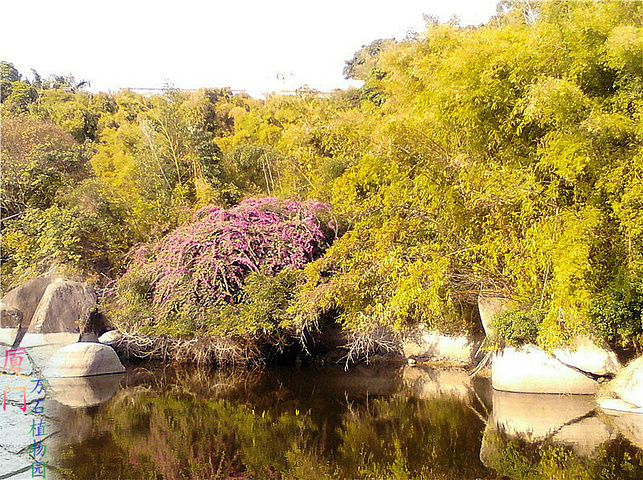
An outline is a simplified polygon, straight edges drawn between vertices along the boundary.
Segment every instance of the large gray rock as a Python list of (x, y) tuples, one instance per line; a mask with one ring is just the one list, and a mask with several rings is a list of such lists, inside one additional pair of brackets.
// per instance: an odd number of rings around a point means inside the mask
[(82, 283), (64, 280), (59, 280), (48, 285), (30, 323), (28, 333), (40, 333), (79, 332), (78, 322), (87, 315), (90, 309), (96, 305), (96, 295), (92, 288)]
[(30, 322), (47, 287), (56, 280), (57, 274), (53, 271), (37, 277), (11, 290), (2, 298), (2, 302), (8, 306), (16, 309), (22, 312), (23, 316), (21, 326), (25, 328), (28, 327)]
[(508, 347), (492, 356), (492, 385), (494, 389), (513, 392), (534, 393), (595, 394), (599, 388), (598, 377), (616, 374), (621, 367), (613, 352), (599, 347), (585, 339), (578, 339), (573, 347), (555, 350), (553, 356), (533, 345), (528, 345), (518, 348)]
[(606, 410), (616, 410), (637, 413), (643, 413), (643, 357), (640, 357), (629, 364), (609, 383), (604, 391), (599, 395), (598, 402), (601, 407)]
[[(5, 449), (0, 449), (0, 478), (7, 478), (12, 479), (27, 478), (31, 477), (32, 460), (24, 456), (17, 455), (4, 450)], [(25, 476), (18, 477), (21, 473)]]
[(0, 328), (0, 345), (11, 346), (13, 345), (17, 337), (18, 329), (12, 328)]
[(585, 337), (576, 337), (570, 347), (554, 349), (551, 354), (559, 361), (585, 372), (589, 372), (594, 375), (611, 377), (617, 374), (621, 371), (622, 367), (616, 355), (607, 345), (599, 346), (591, 340)]
[(56, 351), (63, 347), (77, 342), (79, 338), (79, 333), (63, 333), (49, 333), (45, 334), (29, 333), (25, 334), (20, 343), (20, 348), (24, 348), (29, 354), (38, 368), (42, 369)]
[(60, 349), (53, 355), (45, 366), (43, 373), (46, 378), (61, 377), (85, 377), (90, 376), (120, 373), (124, 373), (125, 369), (113, 348), (103, 344), (83, 342), (69, 345)]
[[(6, 404), (5, 409), (0, 410), (0, 419), (2, 419), (2, 436), (0, 436), (0, 451), (4, 450), (14, 454), (19, 454), (27, 450), (34, 440), (33, 434), (29, 430), (34, 421), (39, 422), (42, 420), (46, 436), (50, 436), (54, 434), (58, 431), (58, 427), (51, 418), (47, 415), (33, 413), (29, 410), (24, 413), (19, 406)], [(43, 439), (47, 437), (40, 437)]]
[(98, 342), (107, 345), (112, 346), (120, 342), (123, 337), (123, 335), (120, 331), (116, 330), (111, 330), (103, 334), (98, 337)]

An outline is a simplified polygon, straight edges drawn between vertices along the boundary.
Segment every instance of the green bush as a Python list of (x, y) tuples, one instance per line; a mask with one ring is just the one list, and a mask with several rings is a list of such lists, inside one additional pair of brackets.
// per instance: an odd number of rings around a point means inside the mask
[(599, 335), (611, 343), (624, 347), (643, 348), (643, 317), (641, 313), (643, 309), (643, 292), (634, 292), (628, 296), (620, 292), (607, 292), (593, 300), (590, 306), (590, 315)]
[(213, 320), (212, 333), (235, 334), (252, 332), (273, 333), (278, 329), (291, 327), (292, 315), (288, 312), (288, 308), (293, 298), (297, 286), (303, 282), (303, 272), (291, 269), (286, 269), (275, 275), (269, 275), (263, 272), (256, 272), (249, 275), (246, 279), (242, 288), (241, 303), (234, 305), (227, 305)]
[(543, 321), (546, 314), (546, 310), (541, 308), (532, 308), (534, 309), (524, 310), (518, 309), (504, 312), (494, 317), (493, 324), (498, 339), (512, 346), (519, 346), (528, 343), (536, 343), (540, 325)]
[(125, 250), (125, 231), (116, 219), (103, 212), (86, 211), (74, 206), (54, 205), (46, 209), (28, 208), (23, 215), (8, 221), (2, 233), (2, 284), (3, 290), (56, 265), (85, 277), (111, 273), (117, 268), (118, 258)]

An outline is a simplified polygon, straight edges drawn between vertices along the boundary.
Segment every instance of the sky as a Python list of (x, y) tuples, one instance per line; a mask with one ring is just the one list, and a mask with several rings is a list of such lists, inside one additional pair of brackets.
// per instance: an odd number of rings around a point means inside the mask
[(179, 88), (224, 87), (246, 91), (256, 97), (272, 91), (293, 90), (304, 85), (324, 91), (356, 84), (343, 78), (344, 64), (362, 46), (380, 38), (403, 39), (409, 31), (423, 32), (423, 14), (438, 16), (440, 21), (447, 21), (455, 15), (462, 25), (476, 25), (487, 22), (494, 13), (497, 0), (398, 0), (383, 2), (376, 0), (325, 0), (321, 3), (302, 0), (241, 0), (222, 2), (215, 0), (185, 0), (169, 2), (161, 0), (31, 0), (27, 2), (5, 2), (0, 10), (2, 25), (0, 29), (0, 60), (10, 61), (24, 76), (31, 77), (32, 67), (44, 78), (51, 74), (72, 75), (78, 80), (90, 80), (92, 91), (116, 91), (122, 88), (161, 88), (168, 86)]

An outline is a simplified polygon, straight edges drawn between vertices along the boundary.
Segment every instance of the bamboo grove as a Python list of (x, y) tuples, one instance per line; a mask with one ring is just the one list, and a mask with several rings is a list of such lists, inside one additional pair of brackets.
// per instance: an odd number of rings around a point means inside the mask
[[(125, 90), (113, 94), (88, 92), (71, 77), (25, 78), (8, 62), (2, 64), (2, 282), (5, 289), (56, 264), (105, 286), (116, 281), (113, 314), (128, 326), (182, 335), (298, 331), (335, 321), (349, 331), (402, 330), (420, 323), (447, 333), (475, 329), (475, 302), (479, 293), (512, 297), (517, 309), (508, 331), (527, 328), (541, 345), (552, 346), (582, 332), (603, 338), (615, 345), (642, 347), (643, 337), (643, 3), (639, 2), (517, 2), (501, 2), (496, 16), (479, 28), (427, 20), (426, 30), (402, 40), (377, 40), (348, 60), (344, 74), (364, 82), (361, 88), (322, 93), (302, 87), (295, 95), (272, 95), (261, 101), (221, 88), (190, 92), (168, 89), (163, 95), (144, 95)], [(240, 286), (223, 301), (213, 301), (186, 321), (177, 309), (153, 310), (154, 283), (136, 265), (136, 250), (159, 247), (179, 227), (186, 233), (200, 208), (235, 209), (242, 201), (258, 197), (275, 198), (267, 203), (316, 201), (330, 206), (314, 225), (325, 232), (323, 245), (303, 268), (248, 269)]]

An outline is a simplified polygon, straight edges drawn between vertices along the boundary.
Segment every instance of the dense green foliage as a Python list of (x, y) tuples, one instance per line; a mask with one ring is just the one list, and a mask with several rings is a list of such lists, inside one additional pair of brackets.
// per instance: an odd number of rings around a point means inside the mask
[(537, 308), (528, 311), (522, 310), (512, 310), (499, 314), (493, 318), (493, 324), (497, 337), (504, 340), (508, 345), (515, 346), (519, 346), (526, 343), (535, 343), (537, 339), (539, 328), (546, 314), (545, 310)]
[[(44, 82), (36, 72), (33, 80), (23, 79), (11, 64), (2, 61), (2, 147), (3, 287), (7, 288), (55, 263), (64, 263), (100, 281), (121, 274), (126, 263), (125, 253), (136, 243), (157, 238), (192, 215), (191, 208), (215, 202), (225, 205), (239, 201), (243, 196), (233, 182), (225, 182), (221, 164), (221, 152), (214, 138), (230, 133), (232, 122), (230, 110), (248, 107), (249, 98), (233, 97), (229, 90), (203, 90), (192, 94), (169, 90), (165, 95), (148, 97), (129, 91), (122, 91), (116, 94), (89, 94), (71, 77), (53, 76)], [(16, 96), (25, 89), (34, 93), (26, 98)]]
[[(70, 78), (24, 81), (10, 64), (2, 64), (2, 117), (16, 132), (3, 143), (3, 157), (19, 150), (30, 160), (11, 168), (16, 183), (3, 188), (3, 214), (23, 214), (6, 222), (4, 284), (13, 282), (31, 265), (78, 256), (78, 242), (105, 246), (82, 255), (103, 255), (102, 261), (84, 258), (84, 265), (114, 276), (124, 265), (126, 248), (142, 241), (153, 241), (190, 218), (190, 212), (202, 205), (232, 206), (248, 196), (268, 195), (301, 200), (309, 198), (330, 203), (343, 232), (324, 256), (305, 267), (303, 282), (294, 282), (280, 321), (311, 324), (328, 315), (349, 329), (403, 328), (420, 322), (449, 332), (472, 328), (477, 292), (498, 293), (515, 298), (526, 310), (541, 309), (547, 313), (535, 331), (539, 343), (549, 347), (579, 333), (597, 334), (616, 344), (643, 345), (643, 5), (639, 2), (511, 2), (502, 2), (497, 17), (476, 29), (428, 22), (426, 31), (403, 41), (376, 41), (349, 60), (345, 74), (364, 79), (363, 88), (323, 94), (305, 89), (293, 96), (271, 96), (263, 103), (219, 89), (144, 96), (126, 90), (115, 94), (87, 94)], [(80, 213), (95, 222), (89, 241), (86, 228), (55, 226), (71, 239), (54, 244), (45, 240), (63, 211)], [(36, 124), (44, 147), (13, 146), (21, 128), (27, 130)], [(44, 214), (38, 225), (35, 210)]]

